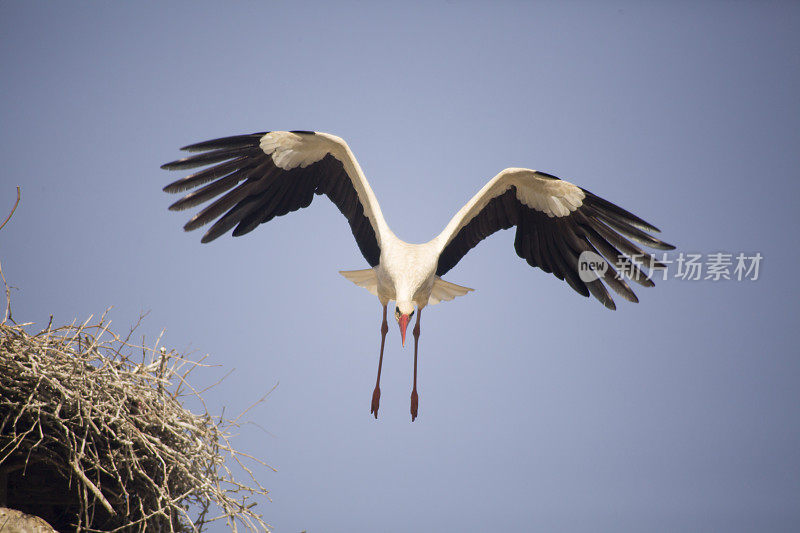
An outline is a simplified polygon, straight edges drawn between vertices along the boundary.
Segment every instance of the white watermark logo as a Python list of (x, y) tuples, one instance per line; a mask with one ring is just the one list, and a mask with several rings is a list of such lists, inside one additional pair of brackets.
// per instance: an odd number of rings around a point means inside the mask
[[(703, 280), (714, 281), (732, 280), (739, 281), (758, 281), (760, 274), (760, 269), (763, 258), (762, 254), (757, 252), (749, 256), (742, 252), (737, 254), (722, 252), (709, 253), (705, 254), (680, 252), (670, 258), (666, 253), (655, 259), (663, 265), (662, 279), (666, 281), (668, 277), (668, 271), (673, 265), (675, 271), (671, 277), (684, 280), (697, 281)], [(644, 266), (648, 266), (648, 261), (643, 261)]]
[(608, 271), (618, 279), (634, 279), (641, 275), (640, 266), (649, 269), (651, 278), (655, 276), (655, 271), (660, 271), (662, 281), (671, 278), (694, 281), (745, 281), (755, 281), (759, 279), (763, 255), (757, 252), (751, 255), (720, 252), (704, 254), (682, 252), (672, 255), (666, 253), (649, 255), (635, 254), (628, 257), (620, 255), (615, 263), (610, 263), (602, 256), (595, 252), (587, 250), (581, 253), (578, 259), (578, 273), (581, 280), (586, 283), (605, 277)]
[(578, 259), (578, 273), (581, 280), (582, 281), (587, 283), (596, 280), (604, 275), (609, 266), (605, 259), (600, 255), (594, 252), (586, 250), (581, 253)]

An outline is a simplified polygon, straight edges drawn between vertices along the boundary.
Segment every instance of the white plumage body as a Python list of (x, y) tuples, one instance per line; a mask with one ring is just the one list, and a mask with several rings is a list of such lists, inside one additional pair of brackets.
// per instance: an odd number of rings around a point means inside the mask
[[(364, 212), (374, 227), (381, 252), (379, 265), (373, 268), (371, 275), (366, 271), (360, 276), (358, 285), (368, 289), (385, 305), (390, 301), (395, 301), (402, 313), (410, 313), (415, 305), (420, 308), (443, 301), (448, 293), (442, 290), (440, 298), (430, 297), (436, 280), (435, 271), (444, 240), (441, 236), (425, 244), (412, 244), (399, 239), (390, 229), (383, 216), (376, 198), (364, 174), (346, 143), (341, 138), (325, 133), (306, 135), (287, 132), (272, 132), (265, 135), (260, 142), (261, 149), (272, 158), (277, 167), (288, 170), (298, 167), (304, 168), (320, 160), (329, 153), (342, 163), (348, 175), (353, 177), (354, 187), (365, 205)], [(449, 283), (451, 298), (473, 290), (464, 287), (456, 291), (457, 285)]]

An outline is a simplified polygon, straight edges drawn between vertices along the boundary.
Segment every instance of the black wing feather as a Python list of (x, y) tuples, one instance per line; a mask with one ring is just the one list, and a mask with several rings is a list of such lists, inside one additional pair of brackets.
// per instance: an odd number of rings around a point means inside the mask
[[(613, 266), (619, 265), (629, 278), (644, 286), (654, 286), (653, 282), (630, 258), (644, 262), (654, 268), (664, 267), (654, 257), (629, 241), (627, 237), (652, 248), (666, 250), (675, 249), (672, 245), (655, 238), (646, 232), (659, 232), (656, 227), (624, 209), (585, 190), (583, 204), (569, 215), (562, 217), (551, 217), (522, 203), (516, 196), (516, 187), (511, 187), (494, 198), (453, 237), (441, 253), (436, 274), (442, 276), (455, 266), (466, 253), (481, 241), (497, 231), (516, 226), (514, 245), (516, 253), (530, 264), (565, 281), (577, 292), (585, 296), (592, 295), (611, 310), (617, 308), (605, 285), (627, 300), (637, 303), (638, 297)], [(585, 282), (579, 275), (579, 255), (587, 250), (606, 258), (609, 267), (600, 278)], [(538, 172), (540, 176), (551, 179), (559, 179), (549, 174)]]
[(226, 148), (247, 147), (259, 144), (261, 138), (269, 132), (260, 132), (251, 134), (232, 136), (205, 141), (182, 147), (181, 150), (191, 152), (206, 151)]
[(241, 181), (247, 178), (247, 174), (250, 168), (240, 168), (220, 179), (196, 189), (171, 205), (168, 209), (176, 211), (184, 210), (201, 204), (229, 190), (235, 186)]
[(194, 168), (209, 165), (241, 156), (250, 157), (257, 156), (260, 149), (257, 145), (224, 149), (214, 150), (167, 163), (161, 166), (162, 169), (169, 170), (178, 170)]
[[(169, 208), (175, 210), (187, 209), (217, 198), (193, 217), (183, 228), (188, 231), (215, 221), (202, 239), (204, 243), (212, 241), (233, 228), (233, 237), (246, 234), (262, 223), (309, 205), (315, 194), (326, 194), (347, 219), (360, 250), (371, 267), (377, 266), (380, 258), (380, 250), (375, 232), (364, 211), (355, 189), (341, 162), (329, 154), (305, 168), (281, 169), (260, 148), (260, 140), (267, 132), (219, 138), (186, 146), (181, 149), (199, 154), (164, 164), (162, 168), (172, 170), (214, 165), (167, 185), (163, 190), (173, 193), (201, 187), (189, 193)], [(315, 135), (311, 132), (294, 132), (305, 135)]]

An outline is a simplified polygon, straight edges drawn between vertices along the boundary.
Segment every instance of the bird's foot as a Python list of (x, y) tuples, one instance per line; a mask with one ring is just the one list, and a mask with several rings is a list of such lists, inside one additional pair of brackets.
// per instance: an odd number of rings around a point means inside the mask
[(371, 406), (371, 415), (372, 413), (377, 420), (378, 414), (379, 405), (380, 397), (380, 390), (377, 384), (373, 392)]
[(418, 395), (416, 389), (413, 389), (411, 395), (411, 401), (410, 410), (412, 419), (412, 423), (415, 420), (418, 414)]

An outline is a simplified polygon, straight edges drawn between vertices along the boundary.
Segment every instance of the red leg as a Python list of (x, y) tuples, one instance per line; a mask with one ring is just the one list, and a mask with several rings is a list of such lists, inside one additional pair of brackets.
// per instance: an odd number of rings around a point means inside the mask
[(418, 415), (418, 404), (417, 381), (417, 364), (418, 344), (420, 332), (421, 309), (418, 310), (417, 319), (413, 330), (414, 340), (414, 366), (413, 387), (411, 395), (411, 405), (410, 410), (412, 418), (412, 423)]
[(379, 362), (378, 370), (377, 374), (376, 385), (373, 392), (371, 406), (371, 412), (377, 420), (380, 397), (380, 390), (379, 385), (380, 381), (385, 341), (386, 334), (388, 333), (388, 327), (386, 315), (387, 315), (387, 305), (383, 305), (383, 317), (381, 329), (381, 342)]

